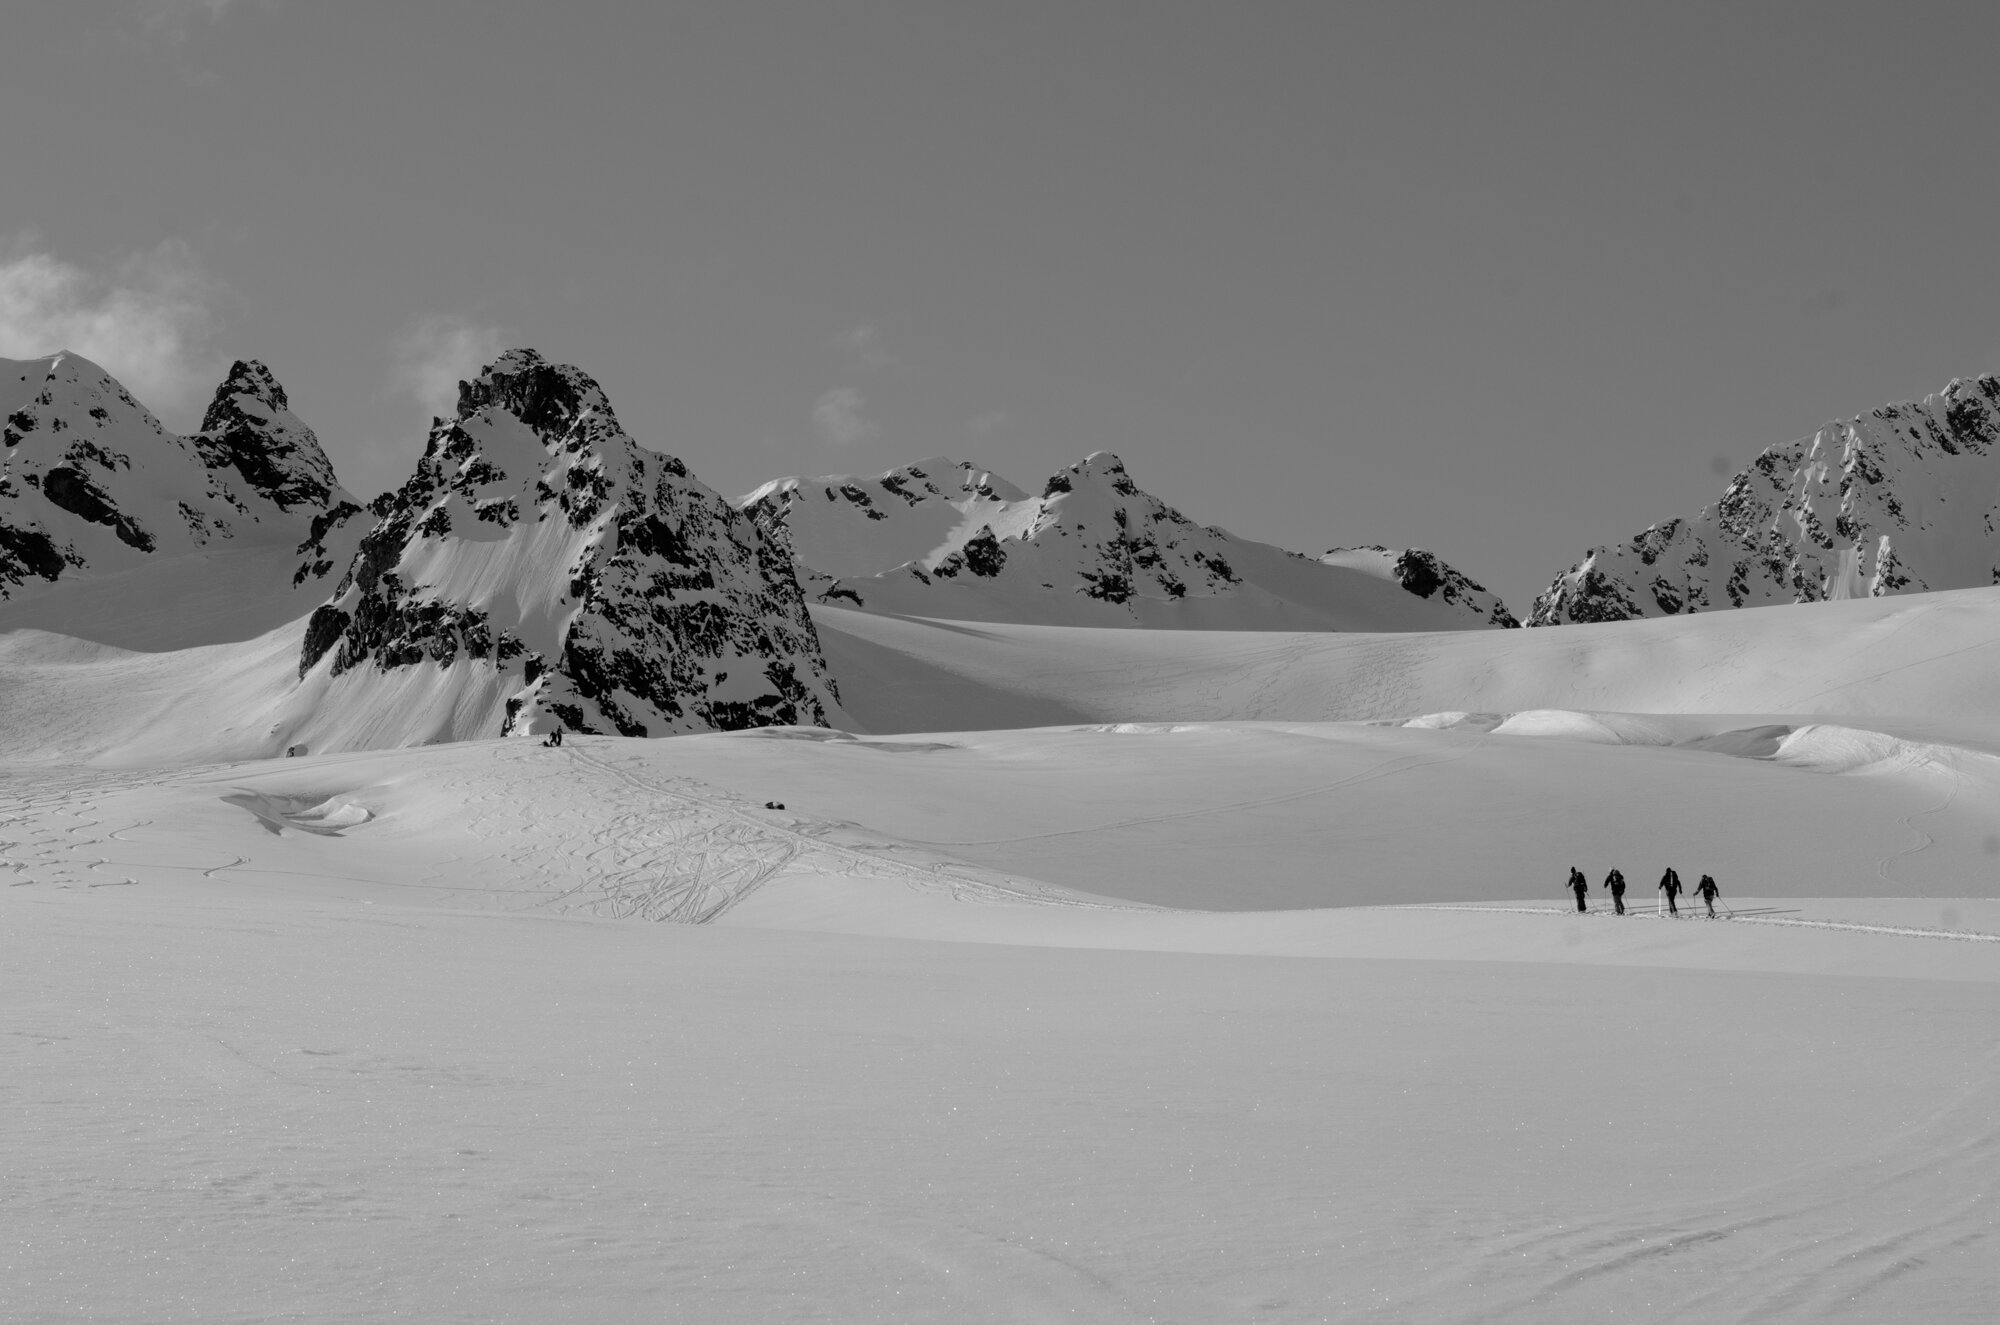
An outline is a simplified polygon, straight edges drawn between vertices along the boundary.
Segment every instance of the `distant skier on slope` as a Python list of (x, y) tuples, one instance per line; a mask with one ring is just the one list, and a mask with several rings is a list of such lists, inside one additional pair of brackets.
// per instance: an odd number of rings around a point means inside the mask
[(1704, 873), (1694, 892), (1706, 903), (1708, 918), (1715, 918), (1715, 900), (1719, 893), (1719, 888), (1711, 876)]
[(1577, 912), (1587, 912), (1586, 897), (1588, 886), (1587, 880), (1581, 871), (1572, 866), (1567, 886), (1575, 895)]
[(1657, 888), (1663, 896), (1665, 906), (1668, 914), (1674, 916), (1678, 915), (1676, 900), (1683, 890), (1680, 878), (1675, 870), (1669, 865)]
[(1605, 886), (1611, 896), (1616, 914), (1625, 915), (1625, 908), (1623, 899), (1626, 888), (1626, 881), (1620, 870), (1613, 868), (1606, 877)]

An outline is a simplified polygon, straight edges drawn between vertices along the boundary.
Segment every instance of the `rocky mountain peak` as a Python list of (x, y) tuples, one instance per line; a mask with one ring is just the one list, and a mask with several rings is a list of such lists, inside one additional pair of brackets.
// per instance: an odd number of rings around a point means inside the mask
[(300, 677), (396, 693), (433, 684), (426, 675), (446, 670), (493, 712), (470, 722), (501, 734), (567, 730), (652, 735), (786, 723), (823, 724), (836, 696), (788, 556), (745, 515), (689, 475), (677, 459), (645, 449), (624, 433), (598, 384), (580, 369), (513, 350), (460, 387), (457, 418), (436, 420), (412, 479), (372, 507), (376, 520), (331, 600), (312, 614), (300, 660)]
[(130, 570), (153, 559), (243, 544), (297, 546), (313, 518), (340, 497), (331, 468), (310, 430), (274, 402), (284, 395), (260, 364), (238, 363), (209, 409), (213, 429), (184, 438), (170, 432), (103, 368), (67, 351), (38, 360), (0, 362), (0, 456), (0, 598), (9, 598), (35, 580), (51, 582), (78, 574)]
[[(1072, 625), (1234, 630), (1455, 629), (1515, 623), (1498, 600), (1427, 553), (1385, 554), (1363, 566), (1331, 557), (1324, 562), (1198, 524), (1137, 485), (1119, 456), (1097, 451), (1051, 475), (1036, 498), (999, 498), (997, 481), (982, 484), (980, 500), (938, 498), (903, 503), (881, 500), (880, 480), (787, 480), (786, 527), (804, 579), (818, 600), (833, 606), (933, 617)], [(774, 494), (768, 486), (751, 498), (766, 505)]]
[(461, 382), (456, 416), (463, 421), (486, 409), (504, 410), (544, 437), (563, 434), (586, 415), (602, 415), (610, 429), (617, 430), (617, 420), (600, 386), (575, 366), (550, 363), (533, 349), (519, 348), (507, 351), (472, 380)]
[(1812, 436), (1768, 448), (1731, 479), (1720, 499), (1691, 519), (1675, 518), (1650, 526), (1624, 543), (1593, 549), (1536, 600), (1528, 625), (1553, 625), (2000, 584), (2000, 378), (1959, 379), (1921, 401), (1892, 403), (1821, 427)]
[(268, 367), (259, 360), (237, 360), (219, 385), (201, 423), (200, 431), (207, 432), (224, 430), (249, 401), (262, 406), (266, 413), (289, 412), (289, 402), (284, 389)]
[(345, 499), (330, 463), (312, 430), (290, 412), (287, 394), (267, 365), (255, 360), (237, 360), (218, 388), (204, 415), (200, 431), (190, 439), (211, 469), (231, 469), (251, 491), (286, 511), (305, 508), (318, 512)]

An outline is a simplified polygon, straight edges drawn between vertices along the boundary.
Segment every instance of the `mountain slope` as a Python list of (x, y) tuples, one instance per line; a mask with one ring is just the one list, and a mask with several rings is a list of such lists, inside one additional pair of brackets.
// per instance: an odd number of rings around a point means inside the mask
[(1919, 402), (1886, 405), (1847, 421), (1829, 423), (1808, 438), (1769, 448), (1732, 480), (1720, 501), (1691, 520), (1675, 519), (1651, 526), (1624, 545), (1594, 549), (1536, 599), (1528, 625), (1592, 622), (1779, 603), (1798, 603), (2000, 584), (2000, 378), (1961, 379)]
[[(219, 386), (197, 433), (183, 437), (170, 432), (105, 371), (79, 356), (65, 353), (30, 361), (0, 361), (0, 409), (5, 415), (0, 462), (0, 628), (39, 627), (132, 647), (171, 648), (249, 638), (304, 612), (325, 595), (328, 577), (354, 550), (328, 527), (359, 509), (339, 484), (312, 431), (291, 412), (283, 389), (262, 363), (239, 360)], [(320, 554), (301, 563), (302, 547), (316, 540)]]
[(148, 557), (176, 555), (223, 545), (294, 546), (308, 533), (313, 517), (348, 499), (310, 429), (290, 413), (283, 389), (262, 363), (239, 361), (217, 390), (199, 433), (186, 438), (170, 432), (103, 369), (75, 354), (61, 353), (34, 361), (0, 360), (0, 443), (4, 443), (4, 469), (0, 471), (0, 599), (11, 597), (35, 580), (50, 582), (84, 573), (131, 569)]
[(448, 730), (461, 735), (543, 731), (558, 727), (639, 736), (773, 724), (823, 724), (837, 700), (787, 555), (746, 517), (692, 477), (677, 459), (643, 449), (624, 433), (597, 383), (578, 370), (517, 349), (462, 386), (456, 418), (436, 422), (414, 476), (370, 507), (376, 521), (328, 602), (313, 613), (298, 661), (299, 677), (327, 685), (325, 703), (339, 709), (401, 704), (421, 691), (432, 709), (449, 704)]
[(739, 505), (768, 534), (786, 544), (797, 562), (824, 577), (868, 576), (925, 558), (955, 546), (1028, 496), (1014, 485), (972, 464), (938, 457), (894, 469), (873, 477), (838, 476), (775, 479), (739, 500)]
[(958, 619), (1076, 625), (1249, 630), (1448, 630), (1515, 624), (1499, 601), (1426, 553), (1390, 554), (1374, 549), (1313, 559), (1197, 524), (1135, 485), (1117, 456), (1099, 452), (1051, 477), (1038, 497), (1029, 497), (966, 462), (928, 461), (874, 478), (781, 479), (743, 499), (761, 524), (789, 539), (801, 563), (811, 568), (814, 599), (879, 612)]

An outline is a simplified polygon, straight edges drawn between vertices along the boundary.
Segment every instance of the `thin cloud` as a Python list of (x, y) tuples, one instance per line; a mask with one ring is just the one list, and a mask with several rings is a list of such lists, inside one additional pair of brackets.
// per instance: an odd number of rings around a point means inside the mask
[(431, 315), (419, 319), (394, 340), (396, 362), (390, 373), (393, 390), (417, 400), (434, 415), (450, 416), (456, 408), (459, 382), (475, 377), (481, 368), (497, 359), (512, 335), (506, 328), (477, 322), (459, 315)]
[(0, 357), (35, 358), (66, 349), (97, 362), (155, 410), (184, 405), (194, 400), (221, 375), (208, 346), (218, 322), (216, 307), (227, 298), (227, 288), (208, 274), (185, 243), (168, 240), (149, 252), (127, 256), (105, 271), (92, 271), (42, 251), (31, 237), (0, 245)]
[(888, 348), (877, 328), (870, 324), (857, 324), (835, 334), (834, 343), (845, 355), (850, 370), (860, 372), (902, 372), (908, 367), (902, 357)]
[(846, 445), (879, 436), (880, 428), (865, 415), (866, 402), (861, 392), (851, 387), (839, 387), (827, 391), (817, 398), (811, 410), (811, 418), (822, 439), (835, 445)]
[(177, 37), (185, 35), (190, 25), (198, 21), (214, 23), (222, 19), (230, 9), (240, 7), (242, 0), (139, 0), (136, 11), (143, 26), (151, 32)]

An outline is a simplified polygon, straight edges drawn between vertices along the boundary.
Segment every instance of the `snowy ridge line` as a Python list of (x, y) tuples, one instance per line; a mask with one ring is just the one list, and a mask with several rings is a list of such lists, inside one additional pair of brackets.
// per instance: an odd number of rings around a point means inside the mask
[[(1859, 923), (1731, 914), (1713, 918), (1733, 922), (1810, 928), (1977, 942), (2000, 942), (2000, 934), (1979, 931), (1939, 930), (1900, 926), (1871, 925)], [(1441, 910), (1546, 915), (1583, 915), (1596, 916), (1610, 914), (1603, 912), (1571, 912), (1558, 907), (1514, 907), (1448, 904), (1403, 904), (1355, 907), (1350, 909), (1389, 910)], [(1682, 917), (1661, 916), (1635, 908), (1626, 915), (1637, 918), (1677, 919)], [(1684, 919), (1707, 919), (1691, 912)]]

